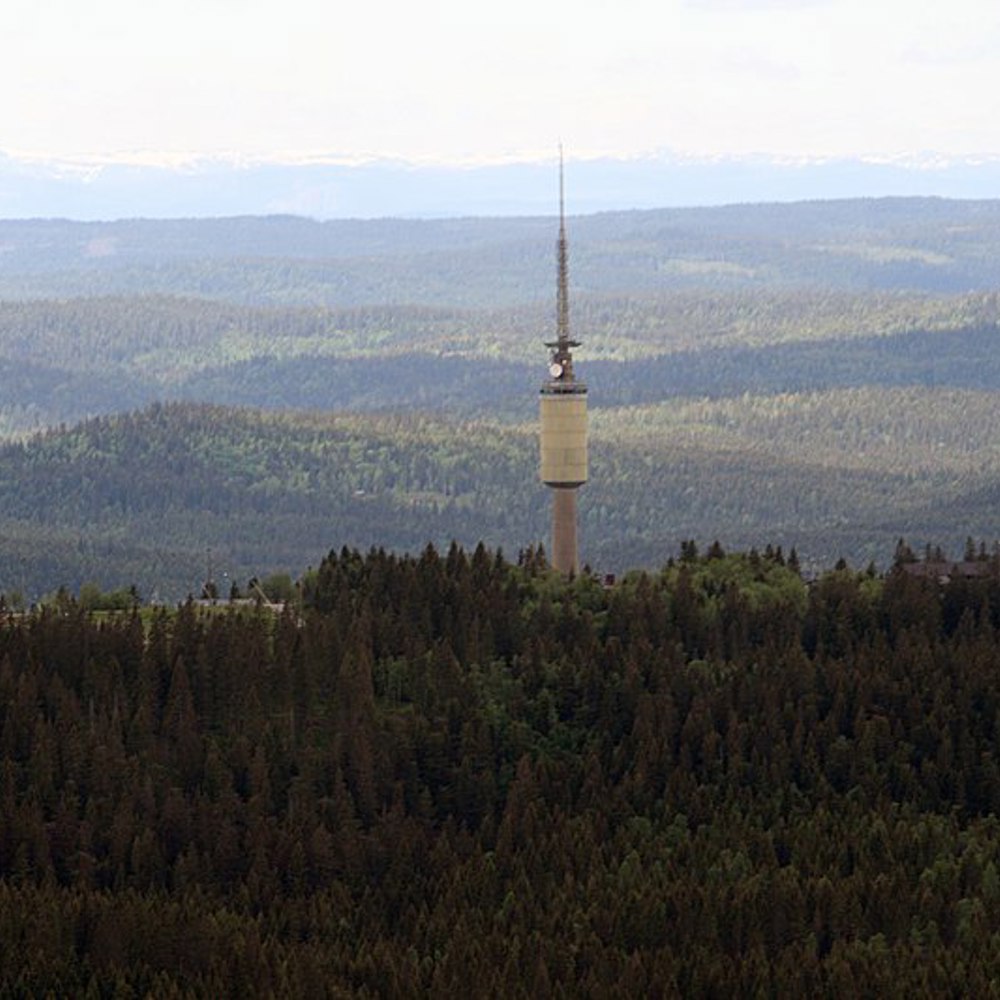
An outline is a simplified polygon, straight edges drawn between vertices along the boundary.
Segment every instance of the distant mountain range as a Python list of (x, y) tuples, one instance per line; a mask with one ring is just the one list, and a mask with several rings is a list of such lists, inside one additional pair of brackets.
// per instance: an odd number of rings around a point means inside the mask
[[(359, 164), (323, 163), (290, 164), (212, 159), (172, 167), (129, 164), (21, 160), (0, 154), (0, 218), (64, 218), (84, 220), (195, 217), (287, 213), (316, 218), (414, 218), (553, 214), (556, 205), (555, 172), (553, 163), (518, 163), (476, 166), (441, 166), (377, 160)], [(582, 214), (609, 210), (881, 196), (936, 196), (958, 198), (990, 198), (1000, 192), (1000, 159), (947, 160), (927, 155), (906, 160), (815, 160), (779, 161), (763, 157), (692, 159), (666, 155), (624, 160), (598, 159), (568, 163), (567, 182), (572, 211)]]

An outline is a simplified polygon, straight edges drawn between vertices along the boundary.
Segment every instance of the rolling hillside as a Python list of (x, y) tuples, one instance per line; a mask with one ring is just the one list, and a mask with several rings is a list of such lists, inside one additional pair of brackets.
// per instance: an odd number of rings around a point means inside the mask
[[(532, 419), (551, 310), (535, 305), (513, 310), (468, 310), (397, 306), (351, 309), (263, 308), (158, 296), (0, 304), (0, 436), (173, 400), (256, 407), (367, 411), (415, 409), (520, 422)], [(719, 397), (872, 385), (1000, 389), (997, 345), (1000, 301), (994, 294), (935, 297), (914, 294), (800, 293), (682, 293), (641, 298), (583, 298), (573, 303), (573, 320), (585, 341), (580, 357), (596, 407), (647, 404), (680, 397)]]
[[(230, 219), (75, 223), (62, 220), (0, 221), (0, 297), (17, 299), (150, 293), (199, 296), (248, 304), (366, 306), (390, 303), (479, 308), (550, 301), (555, 230), (552, 218), (425, 220), (314, 221), (288, 216)], [(951, 293), (994, 288), (1000, 239), (1000, 204), (994, 201), (951, 201), (927, 198), (887, 198), (603, 213), (569, 219), (575, 294), (632, 294), (687, 289), (833, 288), (859, 291), (900, 290)]]
[[(500, 544), (510, 553), (547, 537), (547, 496), (535, 483), (535, 396), (553, 320), (552, 219), (336, 222), (275, 217), (165, 222), (0, 222), (0, 482), (0, 588), (36, 596), (61, 584), (136, 582), (146, 595), (181, 596), (201, 584), (207, 555), (233, 579), (280, 569), (296, 573), (341, 544), (420, 550), (428, 541)], [(740, 548), (771, 543), (797, 548), (805, 566), (888, 560), (900, 534), (916, 545), (996, 538), (1000, 309), (993, 264), (1000, 254), (1000, 203), (888, 200), (602, 214), (570, 220), (572, 319), (593, 413), (592, 480), (580, 496), (583, 556), (602, 571), (662, 564), (686, 537)]]
[[(209, 548), (218, 578), (245, 583), (247, 577), (285, 570), (297, 576), (329, 549), (381, 547), (417, 552), (429, 542), (500, 545), (511, 555), (548, 537), (548, 496), (536, 480), (534, 425), (510, 425), (440, 416), (283, 413), (178, 404), (91, 421), (0, 448), (0, 590), (19, 590), (30, 600), (59, 585), (136, 583), (144, 597), (178, 598), (201, 587)], [(866, 388), (664, 403), (599, 410), (593, 421), (591, 480), (580, 495), (582, 558), (602, 572), (663, 565), (688, 537), (704, 546), (718, 538), (728, 547), (794, 546), (807, 571), (846, 557), (856, 565), (888, 562), (900, 535), (916, 547), (932, 542), (960, 552), (966, 538), (1000, 538), (1000, 401), (992, 391)]]

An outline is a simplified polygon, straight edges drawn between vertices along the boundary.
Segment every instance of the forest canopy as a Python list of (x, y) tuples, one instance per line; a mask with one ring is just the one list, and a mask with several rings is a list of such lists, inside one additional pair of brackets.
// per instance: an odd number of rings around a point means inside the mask
[(0, 614), (0, 987), (7, 995), (145, 993), (164, 995), (458, 995), (473, 981), (483, 996), (881, 995), (986, 995), (997, 976), (1000, 886), (997, 648), (1000, 570), (985, 556), (982, 574), (945, 583), (907, 573), (903, 561), (884, 577), (838, 567), (807, 586), (781, 550), (732, 554), (686, 542), (680, 557), (655, 573), (635, 572), (609, 589), (587, 575), (568, 582), (550, 573), (540, 551), (524, 550), (515, 564), (483, 546), (401, 557), (377, 550), (331, 552), (303, 582), (302, 607), (277, 614), (261, 609), (94, 612), (72, 601), (34, 614)]

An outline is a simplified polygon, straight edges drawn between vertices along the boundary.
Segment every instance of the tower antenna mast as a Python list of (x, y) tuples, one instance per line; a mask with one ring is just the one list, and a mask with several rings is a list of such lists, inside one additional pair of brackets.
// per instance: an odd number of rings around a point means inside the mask
[(560, 218), (557, 251), (558, 276), (557, 281), (557, 336), (561, 347), (568, 355), (569, 343), (568, 257), (568, 245), (565, 224), (564, 167), (563, 147), (560, 142), (559, 151), (559, 204)]
[(572, 348), (580, 346), (579, 342), (572, 339), (570, 332), (568, 280), (568, 242), (566, 233), (565, 214), (564, 163), (562, 144), (559, 148), (559, 226), (557, 244), (557, 295), (556, 340), (545, 343), (552, 350), (552, 370), (559, 366), (558, 380), (566, 387), (575, 382), (573, 366)]
[(548, 377), (540, 389), (540, 478), (552, 491), (552, 567), (567, 576), (579, 572), (576, 499), (577, 490), (587, 481), (587, 386), (576, 379), (573, 368), (572, 349), (580, 344), (571, 338), (569, 326), (568, 273), (568, 245), (565, 222), (564, 162), (561, 143), (559, 153), (559, 226), (557, 244), (557, 319), (556, 339), (545, 343), (551, 352)]

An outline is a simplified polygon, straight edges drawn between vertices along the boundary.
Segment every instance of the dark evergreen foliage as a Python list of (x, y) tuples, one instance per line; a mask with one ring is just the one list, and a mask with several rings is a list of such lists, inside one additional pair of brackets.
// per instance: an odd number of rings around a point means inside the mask
[(542, 552), (526, 550), (514, 565), (484, 546), (401, 557), (379, 550), (334, 552), (302, 581), (303, 606), (275, 614), (263, 609), (90, 612), (69, 598), (41, 612), (0, 617), (0, 995), (409, 996), (988, 996), (1000, 976), (1000, 683), (1000, 576), (939, 583), (896, 568), (885, 578), (841, 567), (807, 586), (778, 548), (738, 556), (692, 544), (659, 574), (633, 573), (609, 589), (587, 576), (566, 583), (548, 572)]

